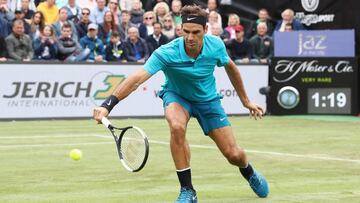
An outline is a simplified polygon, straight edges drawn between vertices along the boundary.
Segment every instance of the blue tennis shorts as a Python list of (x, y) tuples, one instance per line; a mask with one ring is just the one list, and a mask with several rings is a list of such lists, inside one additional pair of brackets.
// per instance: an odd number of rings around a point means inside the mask
[(162, 99), (164, 108), (165, 108), (171, 103), (175, 102), (179, 104), (187, 110), (190, 116), (195, 117), (200, 125), (205, 135), (208, 135), (210, 131), (214, 129), (221, 128), (226, 126), (230, 126), (230, 123), (226, 114), (221, 104), (220, 97), (207, 102), (192, 102), (184, 98), (172, 91), (162, 90), (159, 95)]

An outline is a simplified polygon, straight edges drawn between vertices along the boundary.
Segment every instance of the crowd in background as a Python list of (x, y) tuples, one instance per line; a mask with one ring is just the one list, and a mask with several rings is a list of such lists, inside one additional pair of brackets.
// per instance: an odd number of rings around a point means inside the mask
[[(155, 49), (182, 35), (180, 11), (182, 7), (181, 0), (172, 0), (170, 4), (167, 0), (148, 0), (144, 9), (141, 0), (55, 0), (0, 0), (0, 61), (20, 61), (43, 60), (103, 62), (109, 61), (126, 62), (145, 62)], [(269, 63), (273, 54), (273, 41), (272, 36), (274, 31), (288, 31), (305, 29), (301, 23), (294, 19), (294, 11), (287, 9), (282, 12), (282, 19), (274, 23), (269, 17), (267, 9), (259, 9), (258, 14), (258, 19), (245, 28), (242, 24), (240, 16), (234, 13), (227, 15), (227, 24), (223, 25), (223, 16), (218, 11), (218, 0), (208, 0), (206, 8), (209, 14), (207, 34), (220, 37), (224, 41), (230, 57), (238, 64), (247, 63)]]

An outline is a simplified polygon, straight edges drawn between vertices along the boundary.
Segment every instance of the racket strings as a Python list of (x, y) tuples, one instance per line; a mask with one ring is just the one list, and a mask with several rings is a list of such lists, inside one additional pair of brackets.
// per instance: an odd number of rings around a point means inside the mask
[(132, 128), (127, 130), (123, 137), (121, 141), (121, 151), (123, 158), (123, 159), (128, 166), (129, 167), (134, 170), (138, 169), (142, 164), (144, 160), (146, 152), (144, 141), (144, 139), (141, 133), (135, 129)]

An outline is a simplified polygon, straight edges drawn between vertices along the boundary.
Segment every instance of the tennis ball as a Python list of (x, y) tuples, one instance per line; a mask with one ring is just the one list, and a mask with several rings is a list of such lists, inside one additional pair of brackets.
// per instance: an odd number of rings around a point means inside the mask
[(72, 149), (69, 154), (70, 158), (73, 160), (77, 161), (81, 159), (82, 155), (82, 154), (81, 150), (77, 149)]

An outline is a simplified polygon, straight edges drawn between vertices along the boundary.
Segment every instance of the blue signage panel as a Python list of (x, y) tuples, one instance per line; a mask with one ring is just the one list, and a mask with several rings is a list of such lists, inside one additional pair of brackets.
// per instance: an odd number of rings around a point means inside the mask
[(355, 37), (354, 30), (318, 30), (316, 31), (303, 31), (281, 32), (274, 32), (274, 52), (276, 57), (355, 57)]

